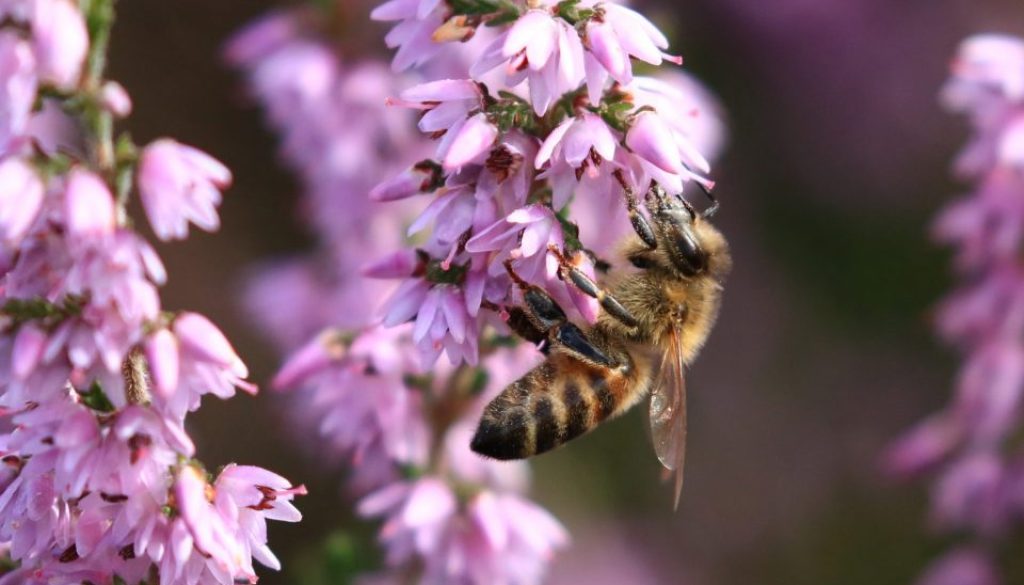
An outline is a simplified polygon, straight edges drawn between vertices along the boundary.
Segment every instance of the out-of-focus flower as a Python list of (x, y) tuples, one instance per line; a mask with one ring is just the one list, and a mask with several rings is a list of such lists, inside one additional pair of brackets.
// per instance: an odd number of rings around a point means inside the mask
[(397, 567), (415, 557), (425, 560), (423, 583), (463, 582), (478, 585), (502, 582), (526, 585), (540, 583), (548, 557), (568, 544), (568, 536), (563, 527), (548, 513), (534, 504), (515, 495), (483, 492), (471, 498), (464, 513), (458, 513), (456, 496), (448, 485), (433, 477), (412, 482), (402, 482), (390, 485), (369, 495), (360, 502), (358, 512), (365, 517), (386, 517), (381, 533), (383, 541), (388, 550), (388, 563)]
[(970, 548), (966, 548), (952, 551), (934, 563), (927, 570), (918, 580), (915, 585), (998, 585), (1001, 581), (990, 557), (984, 553)]
[[(956, 249), (955, 266), (964, 283), (941, 304), (937, 319), (937, 330), (965, 356), (954, 399), (944, 412), (934, 415), (911, 431), (893, 447), (887, 459), (892, 470), (902, 474), (932, 471), (938, 474), (932, 491), (933, 517), (940, 529), (968, 531), (987, 541), (1003, 536), (1020, 516), (1023, 502), (1015, 495), (1019, 481), (1016, 460), (1020, 455), (1010, 441), (1022, 424), (1020, 403), (1024, 392), (1024, 348), (1019, 340), (1024, 327), (1024, 281), (1019, 260), (1024, 226), (1024, 208), (1018, 202), (1024, 194), (1024, 177), (1019, 173), (1024, 156), (1024, 41), (1006, 36), (984, 35), (965, 40), (952, 67), (952, 76), (942, 94), (947, 106), (968, 116), (976, 132), (956, 163), (956, 170), (977, 182), (977, 191), (948, 206), (935, 223), (936, 236)], [(960, 549), (938, 561), (920, 578), (921, 585), (940, 585), (957, 583), (989, 585), (1000, 582), (990, 558), (972, 549)]]
[(412, 67), (421, 66), (439, 54), (445, 45), (434, 41), (434, 32), (442, 25), (445, 8), (444, 3), (437, 0), (388, 0), (373, 10), (371, 16), (374, 20), (397, 23), (386, 36), (385, 40), (389, 48), (398, 49), (392, 63), (394, 71), (403, 71)]
[(116, 82), (111, 81), (104, 84), (101, 90), (101, 98), (104, 108), (120, 119), (126, 117), (131, 114), (132, 106), (131, 99), (124, 87)]
[[(411, 350), (408, 330), (378, 328), (369, 329), (350, 341), (337, 331), (326, 331), (293, 355), (274, 380), (274, 387), (307, 393), (304, 400), (311, 407), (303, 415), (329, 445), (354, 463), (357, 469), (367, 463), (392, 461), (405, 465), (423, 465), (427, 460), (429, 430), (425, 425), (421, 395), (404, 378), (419, 371), (415, 360), (407, 353)], [(373, 488), (392, 477), (385, 471), (383, 480), (377, 475), (378, 469), (372, 469), (373, 473), (364, 474), (359, 483), (361, 489)]]

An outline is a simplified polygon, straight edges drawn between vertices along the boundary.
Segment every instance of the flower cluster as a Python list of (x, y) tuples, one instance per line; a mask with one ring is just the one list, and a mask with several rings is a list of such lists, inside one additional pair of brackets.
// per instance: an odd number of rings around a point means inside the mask
[(956, 163), (958, 174), (976, 184), (974, 192), (952, 203), (938, 218), (934, 229), (939, 239), (954, 246), (956, 271), (963, 284), (940, 305), (937, 321), (939, 333), (965, 355), (965, 363), (957, 381), (955, 395), (949, 407), (916, 426), (890, 450), (889, 463), (894, 472), (905, 475), (933, 472), (938, 476), (933, 486), (933, 519), (942, 529), (968, 531), (978, 536), (979, 545), (965, 545), (937, 562), (920, 581), (925, 584), (966, 583), (985, 585), (999, 582), (991, 550), (983, 545), (1005, 534), (1024, 509), (1018, 494), (1024, 454), (1012, 444), (1020, 430), (1024, 371), (1024, 320), (1024, 266), (1019, 259), (1024, 241), (1024, 40), (1005, 36), (983, 35), (966, 39), (952, 65), (952, 74), (942, 98), (951, 109), (967, 116), (975, 135)]
[(501, 29), (469, 66), (469, 78), (432, 80), (403, 91), (392, 103), (420, 111), (419, 130), (438, 140), (433, 159), (424, 160), (379, 186), (370, 196), (385, 201), (431, 193), (433, 199), (409, 229), (410, 235), (428, 230), (408, 271), (392, 259), (389, 275), (404, 279), (385, 307), (387, 325), (415, 320), (414, 339), (424, 364), (433, 363), (443, 351), (453, 364), (477, 362), (479, 337), (488, 325), (500, 327), (494, 309), (513, 302), (505, 261), (526, 281), (544, 287), (565, 307), (574, 307), (578, 316), (592, 323), (597, 317), (597, 302), (559, 277), (559, 253), (592, 278), (601, 259), (594, 254), (606, 250), (626, 225), (623, 188), (643, 194), (654, 183), (677, 195), (690, 183), (710, 190), (708, 155), (713, 157), (722, 140), (722, 128), (713, 103), (697, 84), (679, 72), (657, 77), (635, 76), (632, 65), (634, 59), (654, 65), (681, 60), (665, 53), (669, 43), (663, 34), (641, 14), (612, 2), (550, 2), (390, 0), (372, 14), (377, 19), (397, 22), (387, 40), (399, 49), (393, 65), (398, 69), (424, 63), (438, 52), (427, 45), (470, 38), (484, 25)]
[(397, 51), (391, 67), (403, 77), (357, 54), (340, 59), (331, 37), (349, 4), (276, 13), (257, 21), (228, 43), (227, 58), (246, 73), (249, 89), (282, 139), (282, 159), (301, 176), (304, 192), (301, 206), (321, 245), (315, 256), (280, 263), (259, 274), (250, 294), (253, 314), (291, 354), (273, 384), (289, 393), (301, 427), (319, 430), (318, 445), (348, 463), (359, 515), (380, 520), (388, 571), (368, 578), (375, 582), (398, 582), (532, 585), (539, 582), (552, 555), (567, 544), (567, 532), (547, 512), (525, 498), (526, 464), (485, 461), (468, 448), (484, 404), (543, 357), (529, 344), (515, 346), (504, 320), (513, 299), (505, 260), (526, 280), (541, 285), (582, 319), (595, 320), (597, 303), (558, 277), (557, 251), (593, 277), (604, 266), (600, 257), (631, 230), (622, 188), (644, 191), (654, 181), (678, 195), (691, 182), (709, 190), (708, 161), (721, 148), (724, 132), (715, 102), (697, 82), (677, 70), (648, 77), (634, 75), (633, 63), (676, 62), (663, 35), (640, 14), (613, 2), (515, 2), (508, 0), (392, 0), (377, 7), (372, 17), (394, 23), (386, 42)]
[(18, 0), (3, 3), (0, 35), (0, 153), (0, 407), (6, 431), (0, 435), (0, 541), (15, 568), (0, 579), (4, 583), (149, 583), (226, 584), (257, 581), (252, 559), (274, 569), (280, 565), (266, 545), (266, 520), (298, 521), (299, 514), (289, 501), (305, 491), (277, 475), (256, 467), (229, 465), (214, 477), (204, 471), (183, 423), (207, 393), (227, 399), (240, 389), (254, 393), (246, 367), (219, 329), (199, 313), (162, 311), (158, 290), (167, 278), (158, 254), (134, 228), (125, 206), (136, 191), (155, 235), (162, 240), (185, 238), (191, 224), (206, 230), (216, 229), (221, 192), (231, 181), (230, 171), (208, 154), (170, 139), (160, 139), (140, 149), (126, 135), (114, 136), (114, 122), (130, 113), (131, 101), (122, 87), (102, 77), (113, 12), (112, 1), (92, 1), (85, 15), (69, 0)]
[(527, 484), (526, 463), (506, 464), (483, 459), (469, 450), (473, 428), (487, 401), (536, 361), (529, 347), (495, 350), (485, 361), (484, 368), (470, 368), (423, 370), (412, 358), (412, 331), (409, 325), (394, 328), (374, 327), (353, 336), (337, 331), (327, 331), (300, 350), (286, 363), (274, 383), (283, 388), (306, 388), (313, 393), (308, 405), (319, 412), (321, 433), (332, 441), (330, 447), (352, 464), (354, 492), (362, 494), (357, 510), (361, 516), (385, 520), (379, 536), (387, 551), (387, 563), (396, 574), (416, 567), (420, 583), (538, 583), (550, 555), (567, 544), (567, 533), (551, 515), (522, 496)]

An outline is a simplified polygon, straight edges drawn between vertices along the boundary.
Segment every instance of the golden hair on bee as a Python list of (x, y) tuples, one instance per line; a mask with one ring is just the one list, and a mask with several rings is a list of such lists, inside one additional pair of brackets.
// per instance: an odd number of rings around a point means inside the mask
[(723, 281), (732, 264), (724, 236), (708, 221), (717, 203), (700, 215), (680, 196), (669, 195), (656, 186), (646, 194), (644, 215), (634, 193), (623, 185), (633, 232), (621, 246), (620, 259), (599, 285), (575, 265), (576, 258), (554, 248), (549, 251), (559, 260), (559, 277), (598, 301), (601, 310), (595, 325), (579, 326), (569, 321), (565, 313), (545, 291), (520, 279), (507, 261), (505, 266), (522, 295), (522, 306), (509, 309), (509, 326), (523, 338), (539, 344), (547, 355), (545, 361), (503, 390), (486, 408), (471, 445), (475, 452), (501, 460), (518, 459), (543, 453), (592, 430), (602, 422), (621, 414), (651, 394), (650, 421), (656, 454), (666, 470), (676, 474), (676, 505), (681, 487), (686, 431), (685, 368), (694, 360), (718, 317)]

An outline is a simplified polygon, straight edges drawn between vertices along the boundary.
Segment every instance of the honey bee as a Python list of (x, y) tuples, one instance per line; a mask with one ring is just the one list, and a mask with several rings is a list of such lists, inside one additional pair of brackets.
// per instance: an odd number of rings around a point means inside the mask
[(477, 453), (500, 460), (521, 459), (549, 451), (621, 414), (650, 394), (649, 419), (655, 451), (667, 475), (675, 473), (675, 506), (681, 493), (687, 427), (685, 373), (707, 338), (718, 315), (723, 281), (732, 266), (726, 239), (708, 220), (718, 206), (711, 195), (712, 206), (700, 214), (682, 196), (673, 196), (656, 186), (645, 195), (646, 216), (640, 212), (636, 194), (623, 184), (630, 220), (635, 232), (622, 245), (622, 255), (632, 268), (611, 268), (605, 277), (605, 290), (574, 265), (573, 259), (555, 248), (551, 250), (559, 260), (559, 276), (598, 301), (601, 309), (595, 325), (581, 327), (569, 321), (564, 311), (545, 291), (518, 278), (508, 262), (505, 266), (521, 291), (523, 304), (509, 310), (509, 325), (519, 336), (539, 344), (547, 356), (545, 361), (506, 388), (487, 405), (470, 447)]

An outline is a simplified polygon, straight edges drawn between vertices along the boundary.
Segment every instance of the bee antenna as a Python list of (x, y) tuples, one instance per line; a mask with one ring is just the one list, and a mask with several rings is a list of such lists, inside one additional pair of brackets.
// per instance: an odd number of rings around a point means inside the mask
[(692, 204), (691, 204), (684, 198), (680, 196), (679, 199), (682, 205), (691, 216), (691, 221), (696, 221), (698, 215)]
[(701, 190), (711, 203), (709, 207), (700, 214), (702, 219), (707, 219), (713, 216), (720, 209), (720, 204), (717, 198), (712, 192), (715, 182), (710, 180), (702, 180), (702, 177), (693, 172), (689, 166), (683, 163), (684, 168), (694, 174), (696, 182)]
[(708, 219), (715, 215), (720, 208), (720, 202), (714, 194), (711, 188), (703, 183), (698, 183), (702, 191), (712, 204), (700, 214), (703, 219)]

